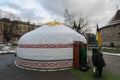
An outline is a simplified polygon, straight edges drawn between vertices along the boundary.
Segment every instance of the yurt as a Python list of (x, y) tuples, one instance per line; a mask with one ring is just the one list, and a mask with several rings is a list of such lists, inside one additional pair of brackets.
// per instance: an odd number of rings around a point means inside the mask
[(31, 70), (44, 71), (49, 71), (64, 70), (69, 69), (73, 67), (73, 45), (74, 41), (80, 41), (86, 44), (87, 42), (84, 36), (78, 33), (72, 29), (65, 25), (59, 22), (49, 22), (38, 28), (25, 34), (19, 39), (17, 48), (16, 52), (17, 56), (15, 62), (15, 64), (17, 67)]

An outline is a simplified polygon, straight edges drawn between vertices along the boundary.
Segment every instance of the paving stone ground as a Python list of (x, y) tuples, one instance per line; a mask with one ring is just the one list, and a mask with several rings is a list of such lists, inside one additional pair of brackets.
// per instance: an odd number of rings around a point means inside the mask
[[(116, 53), (112, 53), (106, 54), (105, 52), (101, 52), (104, 54), (103, 57), (105, 61), (106, 65), (104, 68), (106, 70), (116, 74), (120, 75), (120, 56), (118, 55), (119, 56), (113, 55), (110, 54), (114, 54)], [(88, 54), (90, 62), (89, 62), (92, 67), (92, 61), (91, 57), (92, 53), (90, 52), (88, 52)]]
[[(78, 78), (78, 77), (74, 75), (70, 72), (68, 70), (64, 71), (56, 71), (48, 72), (34, 71), (22, 69), (19, 68), (14, 65), (15, 58), (14, 54), (0, 54), (0, 80), (80, 80), (80, 78)], [(104, 55), (104, 57), (106, 64), (105, 70), (107, 70), (117, 74), (120, 75), (120, 56), (114, 56), (108, 55)], [(92, 66), (91, 53), (92, 52), (88, 52), (89, 59), (89, 63), (91, 67)]]
[(15, 58), (14, 54), (0, 54), (0, 80), (80, 80), (80, 79), (67, 70), (65, 71), (56, 71), (48, 72), (34, 71), (21, 69), (15, 66), (14, 63)]

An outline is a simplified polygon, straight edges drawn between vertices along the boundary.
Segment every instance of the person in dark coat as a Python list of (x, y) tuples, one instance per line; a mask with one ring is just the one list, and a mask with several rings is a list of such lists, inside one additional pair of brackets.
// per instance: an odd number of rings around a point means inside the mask
[(103, 54), (97, 49), (93, 48), (92, 51), (92, 55), (93, 67), (94, 65), (97, 69), (98, 74), (97, 72), (95, 76), (96, 77), (101, 77), (102, 73), (102, 70), (105, 65), (105, 63), (103, 58)]

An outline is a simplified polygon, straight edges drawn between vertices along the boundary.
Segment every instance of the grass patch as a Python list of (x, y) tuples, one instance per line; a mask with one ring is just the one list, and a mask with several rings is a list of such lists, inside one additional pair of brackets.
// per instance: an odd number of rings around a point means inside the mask
[[(114, 48), (110, 47), (101, 47), (100, 51), (112, 53), (120, 53), (120, 47), (112, 47)], [(98, 48), (96, 47), (88, 47), (88, 50), (92, 50), (92, 48)]]
[(92, 77), (92, 73), (93, 75), (92, 70), (91, 68), (89, 71), (85, 72), (79, 71), (81, 70), (72, 69), (70, 70), (69, 71), (78, 77), (82, 80), (120, 80), (120, 75), (114, 74), (110, 72), (106, 71), (103, 70), (103, 76), (100, 78), (96, 78)]
[(101, 49), (101, 51), (105, 52), (114, 53), (120, 53), (120, 49)]

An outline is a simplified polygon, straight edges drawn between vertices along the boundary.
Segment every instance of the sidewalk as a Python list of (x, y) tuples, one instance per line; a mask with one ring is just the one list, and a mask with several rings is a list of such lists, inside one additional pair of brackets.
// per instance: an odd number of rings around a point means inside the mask
[(5, 53), (5, 54), (8, 53), (15, 53), (15, 50), (2, 50), (1, 52), (0, 50), (0, 54)]
[(103, 54), (115, 56), (119, 56), (120, 58), (120, 53), (113, 53), (103, 52)]
[[(102, 52), (103, 54), (108, 55), (116, 56), (120, 56), (120, 53), (114, 53)], [(88, 53), (92, 53), (92, 51), (88, 51)]]

